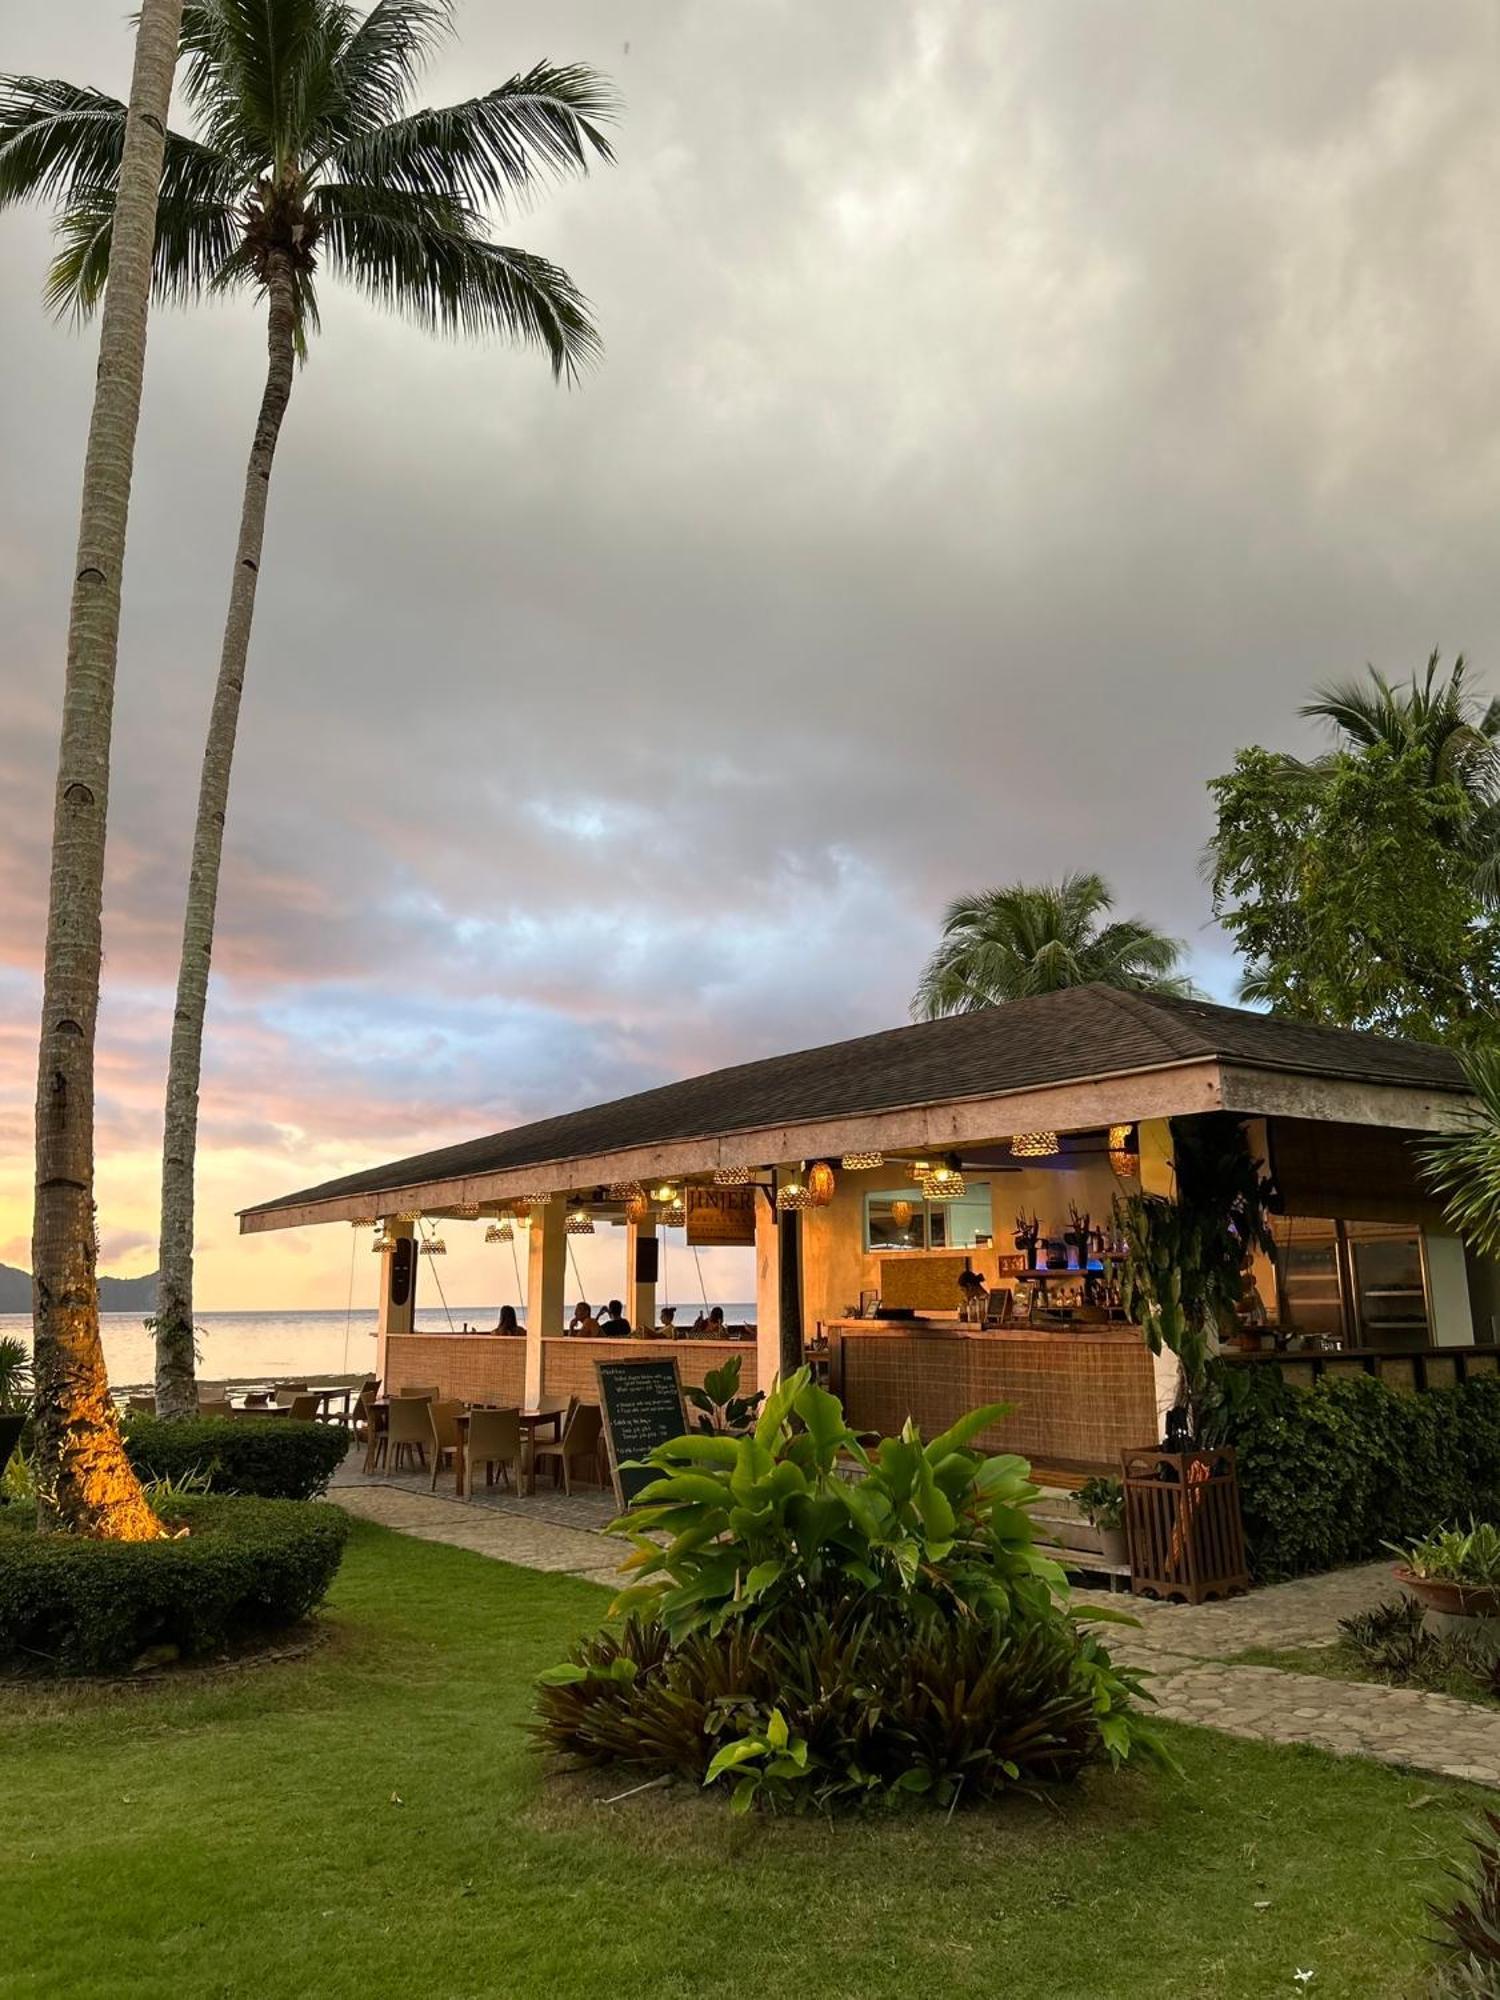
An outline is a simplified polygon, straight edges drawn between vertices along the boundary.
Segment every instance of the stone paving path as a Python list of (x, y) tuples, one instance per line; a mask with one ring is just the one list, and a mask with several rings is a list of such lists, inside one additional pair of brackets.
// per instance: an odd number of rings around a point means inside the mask
[[(1150, 1688), (1161, 1716), (1247, 1738), (1311, 1746), (1500, 1787), (1500, 1712), (1453, 1698), (1234, 1663), (1233, 1656), (1256, 1647), (1289, 1648), (1332, 1643), (1339, 1619), (1383, 1600), (1396, 1588), (1383, 1562), (1267, 1588), (1221, 1604), (1177, 1607), (1091, 1589), (1074, 1592), (1075, 1604), (1116, 1609), (1139, 1619), (1141, 1629), (1115, 1628), (1107, 1634), (1113, 1654), (1152, 1673)], [(624, 1546), (600, 1532), (615, 1510), (609, 1497), (487, 1494), (471, 1505), (451, 1497), (451, 1488), (430, 1494), (426, 1478), (365, 1480), (352, 1462), (335, 1477), (333, 1497), (351, 1513), (408, 1534), (538, 1570), (574, 1574), (608, 1586), (614, 1582)]]

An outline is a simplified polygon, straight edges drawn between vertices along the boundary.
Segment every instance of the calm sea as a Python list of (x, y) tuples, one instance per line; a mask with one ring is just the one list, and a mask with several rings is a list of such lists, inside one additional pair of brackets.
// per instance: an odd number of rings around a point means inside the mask
[[(251, 1380), (287, 1376), (312, 1379), (358, 1373), (374, 1367), (376, 1337), (370, 1315), (330, 1311), (201, 1312), (196, 1318), (200, 1333), (199, 1374), (205, 1379)], [(111, 1385), (118, 1389), (150, 1383), (154, 1374), (154, 1344), (138, 1313), (102, 1315), (102, 1335)], [(493, 1306), (451, 1308), (451, 1325), (494, 1326), (497, 1311)], [(15, 1334), (30, 1346), (30, 1315), (0, 1315), (0, 1334)], [(418, 1330), (436, 1332), (448, 1330), (450, 1316), (440, 1308), (417, 1311)], [(753, 1305), (723, 1302), (726, 1318), (732, 1322), (754, 1320)], [(678, 1322), (690, 1327), (700, 1307), (683, 1305), (678, 1308)]]

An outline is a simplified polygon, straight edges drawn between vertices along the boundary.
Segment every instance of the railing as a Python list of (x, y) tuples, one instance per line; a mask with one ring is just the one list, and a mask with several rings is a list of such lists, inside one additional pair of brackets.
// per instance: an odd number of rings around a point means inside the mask
[(1412, 1346), (1395, 1349), (1358, 1348), (1322, 1351), (1295, 1351), (1225, 1352), (1222, 1358), (1232, 1366), (1277, 1367), (1292, 1386), (1308, 1386), (1326, 1376), (1370, 1375), (1392, 1387), (1421, 1391), (1452, 1387), (1471, 1378), (1500, 1376), (1500, 1344), (1444, 1347)]

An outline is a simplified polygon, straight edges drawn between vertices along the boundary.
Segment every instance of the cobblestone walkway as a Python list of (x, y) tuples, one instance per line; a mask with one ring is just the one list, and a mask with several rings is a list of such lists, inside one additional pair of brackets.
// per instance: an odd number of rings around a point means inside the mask
[[(1150, 1671), (1157, 1712), (1168, 1719), (1215, 1728), (1233, 1735), (1362, 1756), (1500, 1788), (1500, 1712), (1441, 1695), (1340, 1681), (1233, 1662), (1233, 1656), (1253, 1648), (1296, 1648), (1333, 1642), (1339, 1619), (1381, 1601), (1396, 1589), (1383, 1562), (1272, 1587), (1220, 1604), (1173, 1606), (1092, 1590), (1075, 1591), (1075, 1603), (1117, 1610), (1139, 1619), (1141, 1629), (1115, 1628), (1107, 1635), (1114, 1655)], [(610, 1497), (486, 1494), (472, 1505), (451, 1497), (451, 1488), (429, 1493), (426, 1478), (365, 1481), (350, 1463), (335, 1479), (333, 1498), (352, 1513), (399, 1531), (533, 1569), (574, 1574), (606, 1585), (613, 1584), (624, 1547), (600, 1532), (614, 1510)]]

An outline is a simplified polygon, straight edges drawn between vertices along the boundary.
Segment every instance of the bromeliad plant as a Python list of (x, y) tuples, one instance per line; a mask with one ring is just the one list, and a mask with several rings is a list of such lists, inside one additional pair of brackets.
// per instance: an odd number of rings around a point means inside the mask
[(1415, 1576), (1425, 1581), (1446, 1582), (1480, 1588), (1500, 1587), (1500, 1529), (1487, 1522), (1470, 1522), (1468, 1529), (1445, 1528), (1407, 1546), (1388, 1544)]
[(980, 1408), (927, 1444), (912, 1425), (868, 1451), (846, 1424), (840, 1402), (800, 1372), (773, 1387), (750, 1436), (687, 1435), (657, 1449), (646, 1462), (659, 1473), (613, 1530), (632, 1540), (631, 1581), (610, 1610), (613, 1623), (540, 1681), (538, 1736), (590, 1764), (616, 1763), (733, 1786), (734, 1806), (838, 1807), (924, 1795), (943, 1803), (989, 1798), (1016, 1785), (1071, 1778), (1096, 1758), (1118, 1762), (1149, 1741), (1136, 1708), (1139, 1684), (1066, 1609), (1063, 1571), (1037, 1551), (1028, 1508), (1038, 1494), (1024, 1458), (983, 1455), (972, 1442), (1007, 1406)]

